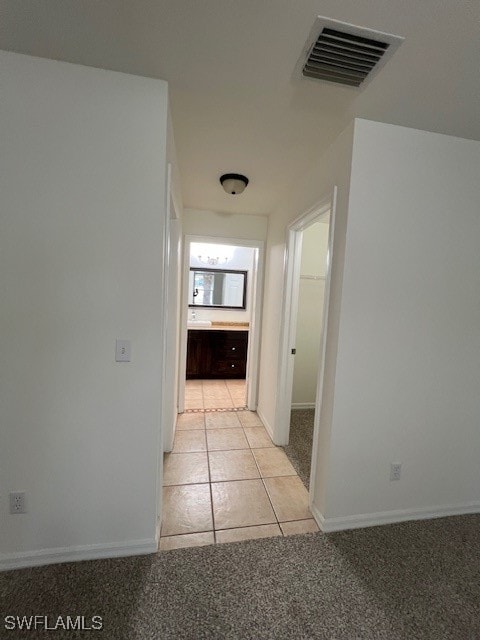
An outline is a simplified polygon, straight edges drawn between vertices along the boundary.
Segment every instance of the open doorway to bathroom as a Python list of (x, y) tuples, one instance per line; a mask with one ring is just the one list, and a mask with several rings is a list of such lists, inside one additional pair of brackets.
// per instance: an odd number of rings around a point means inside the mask
[(184, 303), (184, 316), (186, 328), (184, 335), (182, 359), (182, 378), (180, 386), (179, 412), (243, 410), (256, 407), (256, 376), (258, 345), (258, 291), (259, 255), (261, 248), (258, 244), (203, 238), (188, 238), (185, 246)]
[(246, 391), (248, 346), (252, 304), (251, 299), (256, 253), (255, 248), (199, 242), (190, 242), (190, 248), (188, 280), (187, 354), (186, 358), (185, 411), (207, 410), (212, 411), (239, 410), (246, 409), (247, 397)]

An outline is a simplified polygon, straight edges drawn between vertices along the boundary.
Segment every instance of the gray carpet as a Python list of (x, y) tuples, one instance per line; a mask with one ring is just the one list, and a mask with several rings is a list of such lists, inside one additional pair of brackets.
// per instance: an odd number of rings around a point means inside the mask
[[(328, 535), (321, 533), (171, 551), (145, 557), (85, 562), (0, 573), (0, 638), (72, 638), (83, 637), (119, 640), (195, 640), (210, 639), (295, 640), (312, 639), (345, 640), (480, 640), (480, 515), (380, 527)], [(12, 615), (103, 615), (103, 632), (12, 632), (3, 630), (3, 616)]]
[(308, 409), (306, 410), (295, 410), (291, 412), (290, 433), (289, 444), (284, 449), (291, 462), (307, 489), (309, 489), (310, 474), (313, 439), (314, 413), (314, 409)]

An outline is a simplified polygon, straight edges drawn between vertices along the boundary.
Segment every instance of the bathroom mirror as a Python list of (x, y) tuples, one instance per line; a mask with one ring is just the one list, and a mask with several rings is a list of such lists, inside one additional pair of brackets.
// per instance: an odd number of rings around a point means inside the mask
[(247, 275), (247, 271), (202, 268), (190, 267), (189, 290), (189, 307), (199, 307), (233, 309), (246, 309)]

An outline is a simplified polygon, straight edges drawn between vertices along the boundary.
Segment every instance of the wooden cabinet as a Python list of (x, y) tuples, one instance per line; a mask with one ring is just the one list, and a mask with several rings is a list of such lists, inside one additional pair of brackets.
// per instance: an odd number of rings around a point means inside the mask
[(248, 331), (210, 330), (188, 330), (186, 378), (190, 379), (199, 378), (207, 379), (246, 378), (247, 349), (248, 345)]

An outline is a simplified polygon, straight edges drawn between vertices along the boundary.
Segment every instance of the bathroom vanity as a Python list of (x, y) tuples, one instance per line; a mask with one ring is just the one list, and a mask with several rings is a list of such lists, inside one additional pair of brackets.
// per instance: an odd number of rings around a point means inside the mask
[(248, 340), (248, 323), (212, 323), (210, 327), (188, 329), (187, 356), (186, 379), (242, 379), (246, 377), (246, 371)]

